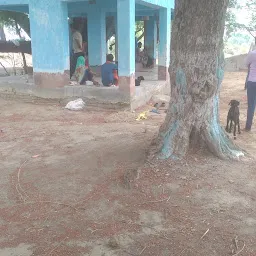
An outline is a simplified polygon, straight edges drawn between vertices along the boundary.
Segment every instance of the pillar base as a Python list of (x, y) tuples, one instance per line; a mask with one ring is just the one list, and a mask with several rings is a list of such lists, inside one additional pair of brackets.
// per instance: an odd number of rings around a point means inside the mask
[(169, 78), (168, 67), (160, 66), (158, 66), (158, 80), (162, 80), (165, 81), (169, 80)]
[(157, 63), (157, 62), (156, 58), (153, 58), (153, 68), (156, 67)]
[(34, 82), (37, 88), (58, 88), (63, 87), (69, 84), (69, 76), (66, 72), (64, 73), (52, 73), (34, 72)]
[(132, 76), (119, 76), (119, 89), (126, 95), (133, 96), (135, 93), (135, 74), (130, 75)]

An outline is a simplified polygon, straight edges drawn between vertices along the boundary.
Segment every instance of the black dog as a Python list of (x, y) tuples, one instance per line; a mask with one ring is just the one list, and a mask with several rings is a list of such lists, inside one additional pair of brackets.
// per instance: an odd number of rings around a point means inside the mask
[(141, 81), (144, 80), (145, 80), (143, 76), (139, 76), (136, 80), (135, 78), (135, 86), (140, 86)]
[(231, 106), (229, 110), (227, 118), (227, 122), (226, 131), (229, 133), (231, 133), (233, 124), (234, 121), (234, 129), (233, 131), (234, 139), (236, 139), (236, 128), (238, 125), (238, 133), (241, 134), (240, 127), (240, 122), (239, 117), (240, 113), (239, 108), (240, 102), (236, 100), (231, 100), (229, 104)]

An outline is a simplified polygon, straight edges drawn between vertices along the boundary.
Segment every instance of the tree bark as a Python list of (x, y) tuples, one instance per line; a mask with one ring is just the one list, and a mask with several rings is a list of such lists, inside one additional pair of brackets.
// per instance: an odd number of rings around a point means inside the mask
[(0, 40), (5, 41), (6, 41), (6, 38), (3, 26), (0, 26)]
[[(26, 57), (24, 52), (21, 52), (22, 57), (23, 61), (23, 67), (25, 74), (28, 74), (28, 70), (27, 66)], [(21, 36), (20, 29), (16, 20), (15, 19), (15, 24), (16, 32), (21, 40), (22, 37)]]
[(172, 27), (171, 54), (171, 62), (169, 70), (171, 85), (171, 100), (165, 122), (161, 127), (158, 136), (152, 146), (151, 157), (179, 159), (185, 156), (192, 141), (201, 142), (215, 155), (223, 159), (232, 158), (237, 158), (243, 154), (233, 143), (228, 137), (219, 122), (219, 93), (224, 74), (223, 36), (224, 32), (225, 16), (229, 0), (175, 0), (175, 16)]

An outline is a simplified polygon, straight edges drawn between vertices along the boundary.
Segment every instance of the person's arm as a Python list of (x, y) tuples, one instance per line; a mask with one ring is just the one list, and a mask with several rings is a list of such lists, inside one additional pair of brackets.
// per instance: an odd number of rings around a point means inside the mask
[(247, 56), (245, 63), (248, 68), (249, 68), (251, 63), (252, 63), (252, 55), (250, 52)]
[(82, 42), (82, 51), (85, 52), (85, 42)]
[(112, 70), (113, 73), (114, 83), (117, 87), (118, 85), (118, 79), (119, 81), (118, 74), (118, 68), (116, 64), (113, 66), (113, 72)]
[(89, 67), (88, 66), (88, 70), (92, 75), (96, 75), (96, 73), (92, 71), (93, 70)]
[(80, 40), (76, 38), (75, 40), (77, 44), (78, 45), (80, 50), (83, 51), (83, 46), (81, 45), (81, 41)]
[(117, 70), (113, 70), (113, 74), (114, 82), (115, 86), (118, 86), (118, 79), (119, 81)]
[(80, 50), (83, 51), (83, 46), (82, 37), (78, 32), (74, 34), (74, 38)]
[(113, 71), (113, 75), (114, 79), (118, 80), (118, 73), (117, 69), (114, 69)]

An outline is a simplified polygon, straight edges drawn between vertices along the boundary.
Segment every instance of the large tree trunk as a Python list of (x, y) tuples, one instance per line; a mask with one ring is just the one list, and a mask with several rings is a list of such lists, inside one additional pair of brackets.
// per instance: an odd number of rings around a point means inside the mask
[(237, 150), (234, 144), (227, 136), (219, 123), (219, 93), (224, 73), (223, 37), (224, 31), (225, 14), (228, 6), (228, 0), (175, 0), (175, 16), (172, 28), (171, 57), (171, 64), (169, 69), (171, 84), (171, 100), (166, 119), (160, 130), (158, 137), (153, 144), (152, 155), (163, 159), (170, 158), (176, 159), (181, 158), (187, 153), (191, 141), (202, 142), (207, 146), (209, 150), (217, 156), (224, 159), (229, 158), (236, 158), (244, 154), (241, 151)]

